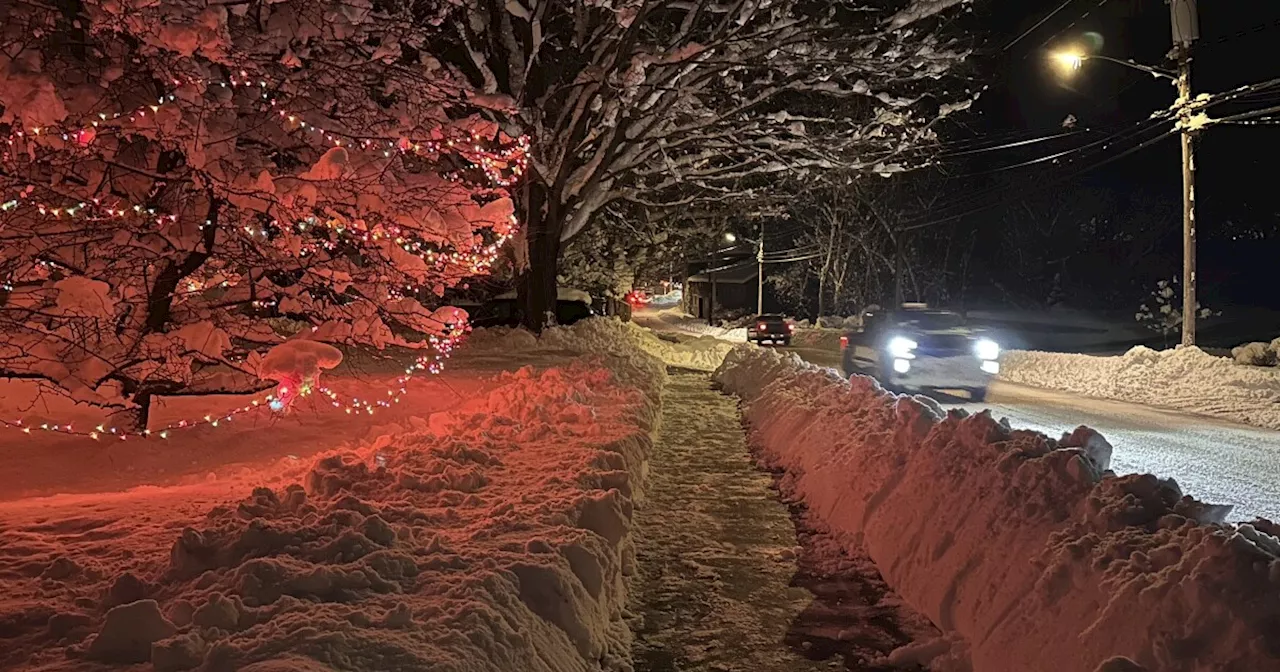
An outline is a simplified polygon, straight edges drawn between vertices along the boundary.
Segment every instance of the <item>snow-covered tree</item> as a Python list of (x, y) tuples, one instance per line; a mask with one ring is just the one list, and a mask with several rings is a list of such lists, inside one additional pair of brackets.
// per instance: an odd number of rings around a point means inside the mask
[(301, 327), (303, 338), (333, 343), (421, 349), (420, 367), (434, 367), (436, 351), (463, 328), (465, 315), (437, 303), (445, 289), (487, 269), (498, 247), (513, 231), (512, 205), (504, 190), (523, 172), (524, 143), (467, 114), (466, 89), (427, 53), (424, 26), (440, 18), (427, 5), (336, 0), (83, 0), (0, 4), (0, 138), (6, 138), (0, 167), (0, 376), (42, 379), (82, 401), (125, 409), (143, 427), (152, 396), (264, 390), (262, 356), (283, 338), (266, 318), (285, 316)]
[(724, 208), (673, 210), (616, 202), (605, 206), (596, 216), (598, 221), (563, 245), (559, 267), (560, 286), (580, 287), (599, 297), (621, 299), (631, 291), (672, 279), (682, 273), (686, 262), (703, 259), (717, 248), (725, 246), (723, 235), (732, 229), (733, 215)]
[(540, 328), (554, 297), (560, 245), (581, 234), (608, 204), (622, 202), (668, 209), (731, 202), (767, 191), (775, 180), (838, 170), (891, 175), (922, 160), (915, 150), (934, 139), (934, 121), (970, 104), (976, 93), (944, 85), (943, 80), (966, 55), (966, 50), (940, 38), (935, 22), (919, 21), (958, 3), (954, 0), (890, 0), (881, 8), (799, 0), (724, 2), (720, 0), (480, 0), (459, 4), (440, 26), (433, 52), (482, 92), (474, 97), (510, 136), (530, 136), (532, 157), (526, 181), (516, 194), (527, 235), (521, 290), (530, 327)]
[[(1135, 314), (1135, 318), (1139, 323), (1162, 336), (1167, 346), (1170, 336), (1181, 331), (1183, 321), (1182, 294), (1179, 278), (1175, 277), (1170, 280), (1160, 280), (1147, 298)], [(1197, 316), (1202, 319), (1219, 314), (1208, 308), (1204, 308), (1197, 300), (1196, 305)]]

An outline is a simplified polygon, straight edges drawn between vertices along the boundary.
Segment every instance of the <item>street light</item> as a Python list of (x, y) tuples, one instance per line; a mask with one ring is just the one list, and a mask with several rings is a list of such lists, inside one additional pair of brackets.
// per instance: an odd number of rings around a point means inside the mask
[(1084, 54), (1072, 51), (1061, 51), (1057, 52), (1053, 52), (1050, 56), (1052, 60), (1065, 69), (1069, 71), (1075, 71), (1081, 69), (1084, 60), (1088, 57)]
[(1178, 75), (1174, 72), (1141, 64), (1131, 61), (1118, 59), (1101, 55), (1093, 55), (1075, 50), (1068, 49), (1050, 53), (1050, 58), (1063, 68), (1069, 71), (1076, 71), (1081, 69), (1085, 60), (1100, 60), (1118, 64), (1147, 73), (1159, 78), (1163, 78), (1175, 83), (1178, 81)]
[(1176, 127), (1181, 134), (1183, 190), (1183, 295), (1182, 345), (1189, 346), (1195, 345), (1196, 295), (1196, 231), (1195, 208), (1195, 169), (1193, 135), (1196, 125), (1192, 122), (1193, 102), (1190, 78), (1190, 45), (1198, 36), (1198, 27), (1192, 26), (1184, 30), (1179, 23), (1179, 12), (1189, 12), (1194, 22), (1194, 0), (1175, 0), (1171, 3), (1174, 13), (1175, 49), (1179, 66), (1176, 72), (1100, 55), (1090, 55), (1078, 49), (1066, 49), (1050, 53), (1050, 58), (1069, 73), (1079, 70), (1085, 60), (1102, 60), (1118, 64), (1168, 80), (1177, 87), (1176, 109), (1179, 119)]
[[(764, 268), (764, 248), (763, 235), (761, 236), (761, 240), (756, 240), (744, 237), (742, 240), (756, 246), (757, 250), (758, 276), (758, 285), (757, 310), (758, 314), (763, 313)], [(737, 235), (731, 232), (725, 232), (724, 239), (730, 243), (735, 243), (740, 239)], [(761, 233), (763, 234), (763, 226)]]

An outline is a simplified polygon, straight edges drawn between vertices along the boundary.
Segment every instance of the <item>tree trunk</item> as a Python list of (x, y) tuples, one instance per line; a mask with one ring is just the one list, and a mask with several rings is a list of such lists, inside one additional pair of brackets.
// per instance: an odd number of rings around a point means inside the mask
[(819, 275), (819, 288), (817, 310), (817, 315), (814, 321), (816, 326), (821, 326), (817, 324), (825, 313), (826, 308), (825, 299), (826, 295), (825, 288), (825, 272)]
[(110, 414), (111, 424), (130, 434), (142, 433), (148, 429), (152, 398), (151, 392), (141, 392), (134, 395), (132, 399), (136, 407), (121, 410)]
[(560, 235), (563, 225), (560, 212), (554, 198), (550, 198), (545, 186), (530, 179), (519, 193), (520, 197), (519, 209), (523, 211), (528, 253), (529, 268), (523, 271), (517, 281), (517, 299), (521, 312), (521, 323), (533, 333), (539, 333), (554, 320), (557, 295), (557, 274), (560, 246)]

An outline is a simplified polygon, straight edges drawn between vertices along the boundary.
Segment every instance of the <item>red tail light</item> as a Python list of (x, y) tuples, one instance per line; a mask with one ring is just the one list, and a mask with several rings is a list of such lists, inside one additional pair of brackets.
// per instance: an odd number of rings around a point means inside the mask
[(794, 332), (795, 328), (794, 324), (789, 323), (786, 325), (789, 332)]
[(762, 331), (768, 330), (767, 329), (767, 325), (764, 323), (759, 323), (757, 326), (757, 330)]
[(849, 340), (847, 336), (840, 336), (840, 343), (842, 350), (848, 347)]

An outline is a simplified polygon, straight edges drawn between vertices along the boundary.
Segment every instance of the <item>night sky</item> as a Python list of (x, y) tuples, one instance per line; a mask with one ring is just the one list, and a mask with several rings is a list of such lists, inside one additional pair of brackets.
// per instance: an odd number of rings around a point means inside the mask
[[(1077, 117), (1077, 129), (1094, 129), (1097, 133), (1016, 150), (982, 152), (953, 159), (944, 167), (954, 178), (947, 180), (941, 216), (966, 215), (957, 219), (961, 226), (977, 226), (1001, 215), (1001, 209), (1035, 189), (1079, 190), (1082, 195), (1107, 192), (1124, 204), (1127, 213), (1139, 209), (1156, 221), (1167, 221), (1169, 235), (1162, 238), (1151, 267), (1177, 273), (1181, 263), (1181, 169), (1179, 145), (1176, 134), (1100, 167), (1095, 167), (1160, 132), (1124, 136), (1107, 148), (1099, 146), (1070, 154), (1061, 161), (1008, 170), (1002, 168), (1080, 146), (1131, 128), (1173, 102), (1175, 93), (1171, 83), (1111, 62), (1090, 61), (1070, 78), (1061, 77), (1048, 60), (1049, 50), (1085, 41), (1087, 32), (1101, 37), (1100, 54), (1166, 68), (1175, 67), (1167, 58), (1171, 45), (1170, 11), (1163, 0), (1074, 0), (1012, 45), (1013, 41), (1061, 5), (1063, 0), (991, 0), (979, 3), (959, 27), (973, 35), (983, 34), (973, 80), (992, 84), (972, 113), (960, 121), (951, 138), (988, 145), (1001, 138), (1014, 140), (1059, 132), (1067, 115)], [(1221, 125), (1207, 129), (1198, 142), (1198, 209), (1202, 294), (1220, 303), (1280, 306), (1280, 293), (1274, 290), (1274, 271), (1280, 248), (1280, 200), (1274, 170), (1280, 145), (1280, 125), (1241, 126)], [(1280, 78), (1280, 3), (1273, 0), (1200, 1), (1201, 38), (1194, 51), (1193, 87), (1196, 92), (1220, 92), (1248, 83)], [(1268, 96), (1257, 96), (1241, 105), (1214, 108), (1211, 117), (1280, 104), (1280, 86)]]

